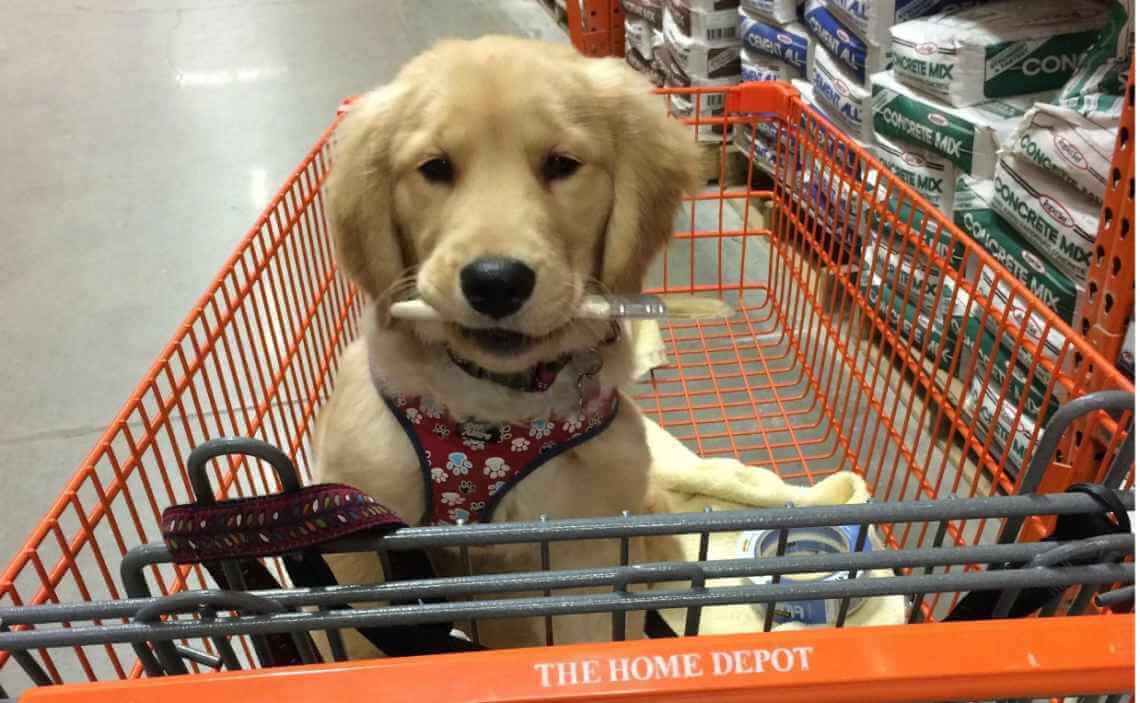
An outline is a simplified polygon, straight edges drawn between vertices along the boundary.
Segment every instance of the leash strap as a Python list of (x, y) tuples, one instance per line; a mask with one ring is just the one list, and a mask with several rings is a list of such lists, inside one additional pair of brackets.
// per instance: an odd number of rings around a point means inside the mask
[[(302, 655), (294, 638), (288, 634), (270, 634), (262, 637), (271, 660), (261, 662), (263, 667), (291, 665), (303, 663)], [(261, 561), (254, 559), (244, 559), (237, 562), (243, 583), (248, 590), (272, 590), (280, 588), (278, 582)], [(224, 589), (233, 590), (233, 585), (229, 583), (223, 565), (217, 561), (203, 562), (203, 566), (219, 586)], [(317, 651), (311, 645), (309, 651)]]
[(178, 564), (227, 559), (273, 557), (310, 548), (351, 535), (372, 532), (383, 535), (405, 525), (393, 513), (370, 497), (351, 487), (339, 484), (320, 484), (278, 494), (231, 500), (210, 504), (195, 503), (171, 506), (162, 515), (164, 541)]
[[(406, 526), (394, 513), (357, 489), (336, 483), (299, 487), (292, 461), (272, 445), (250, 439), (208, 441), (192, 453), (187, 465), (199, 502), (172, 506), (163, 511), (161, 526), (164, 541), (177, 564), (202, 563), (222, 589), (232, 589), (221, 562), (236, 562), (248, 589), (277, 589), (281, 586), (260, 559), (280, 556), (295, 587), (319, 588), (339, 585), (318, 548), (323, 544), (350, 536), (377, 538)], [(278, 473), (285, 491), (273, 495), (214, 502), (204, 473), (207, 460), (231, 454), (250, 455), (267, 460)], [(450, 623), (357, 628), (358, 632), (388, 656), (405, 656), (481, 650), (480, 646), (451, 635)], [(424, 551), (390, 552), (390, 581), (434, 578), (435, 573)], [(261, 663), (266, 666), (282, 666), (302, 663), (290, 636), (267, 636), (272, 661)], [(441, 598), (418, 602), (444, 602)], [(347, 604), (333, 609), (352, 609)]]
[(644, 632), (647, 637), (651, 639), (668, 638), (676, 638), (678, 635), (661, 615), (658, 610), (647, 610), (645, 619)]

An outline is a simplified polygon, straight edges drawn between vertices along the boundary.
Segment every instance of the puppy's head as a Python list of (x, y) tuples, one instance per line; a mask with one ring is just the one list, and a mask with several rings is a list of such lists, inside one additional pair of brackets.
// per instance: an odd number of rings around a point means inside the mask
[(440, 312), (447, 322), (399, 323), (427, 342), (447, 344), (456, 354), (494, 371), (514, 371), (599, 342), (609, 326), (578, 322), (571, 317), (586, 292), (637, 293), (650, 260), (668, 240), (682, 194), (695, 188), (699, 154), (688, 130), (666, 115), (661, 101), (649, 95), (646, 81), (616, 59), (586, 59), (567, 47), (503, 37), (488, 37), (471, 42), (444, 42), (408, 64), (392, 83), (357, 100), (338, 131), (338, 146), (328, 185), (330, 213), (340, 266), (377, 303), (383, 319), (392, 300), (420, 296)]

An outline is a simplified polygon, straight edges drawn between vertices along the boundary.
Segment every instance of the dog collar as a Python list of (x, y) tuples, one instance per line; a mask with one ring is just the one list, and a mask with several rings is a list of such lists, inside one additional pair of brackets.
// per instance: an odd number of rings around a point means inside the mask
[(452, 362), (459, 368), (472, 377), (489, 381), (513, 390), (536, 393), (548, 390), (554, 383), (558, 375), (570, 363), (571, 355), (565, 355), (553, 361), (542, 362), (524, 371), (506, 374), (493, 372), (457, 356), (448, 348), (448, 354)]
[[(456, 355), (449, 347), (448, 356), (455, 365), (472, 377), (489, 381), (513, 390), (532, 393), (545, 392), (552, 386), (562, 370), (574, 360), (575, 353), (567, 353), (554, 360), (542, 362), (523, 371), (509, 374), (492, 372)], [(620, 338), (621, 327), (613, 322), (606, 338), (599, 343), (598, 347), (607, 346)], [(600, 360), (597, 347), (588, 350), (593, 355), (594, 359), (589, 370), (583, 372), (583, 377), (592, 377), (600, 371)], [(578, 391), (582, 393), (580, 377)]]

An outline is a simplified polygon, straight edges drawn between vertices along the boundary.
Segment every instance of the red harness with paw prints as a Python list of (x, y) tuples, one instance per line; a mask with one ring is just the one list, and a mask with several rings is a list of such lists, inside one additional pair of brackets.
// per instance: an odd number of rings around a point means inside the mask
[(496, 507), (506, 493), (554, 457), (595, 437), (607, 428), (617, 413), (618, 401), (616, 393), (610, 390), (583, 401), (580, 412), (564, 418), (550, 417), (523, 423), (492, 424), (454, 419), (443, 406), (422, 397), (381, 395), (400, 423), (417, 453), (426, 485), (426, 514), (433, 525), (489, 521)]

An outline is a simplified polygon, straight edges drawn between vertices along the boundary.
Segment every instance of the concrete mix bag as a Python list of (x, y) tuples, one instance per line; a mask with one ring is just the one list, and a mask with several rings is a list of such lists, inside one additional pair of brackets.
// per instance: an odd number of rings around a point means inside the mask
[(780, 59), (753, 51), (746, 48), (740, 48), (741, 76), (743, 82), (750, 82), (780, 80), (789, 81), (795, 78), (803, 78), (802, 71)]
[(660, 88), (665, 86), (665, 71), (662, 63), (655, 59), (649, 62), (645, 61), (636, 51), (628, 50), (626, 54), (626, 60), (629, 65), (637, 71), (645, 76), (648, 81), (655, 87)]
[[(990, 206), (993, 196), (993, 182), (960, 176), (957, 184), (953, 221), (997, 261), (1009, 274), (1026, 286), (1033, 295), (1071, 326), (1076, 321), (1078, 301), (1083, 289), (1047, 259), (1037, 255), (1017, 231)], [(979, 293), (988, 298), (991, 291), (998, 306), (1013, 306), (1010, 318), (1018, 326), (1027, 314), (1026, 336), (1035, 346), (1044, 338), (1043, 351), (1049, 359), (1059, 360), (1065, 341), (1064, 335), (1054, 328), (1049, 328), (1041, 316), (1029, 312), (1029, 304), (1018, 296), (1013, 296), (1010, 286), (1001, 280), (990, 267), (983, 267), (976, 278)], [(987, 327), (996, 332), (997, 321), (989, 317)]]
[(1114, 0), (1109, 7), (1107, 23), (1095, 42), (1079, 59), (1077, 70), (1063, 88), (1057, 101), (1051, 105), (1039, 105), (1024, 118), (1013, 139), (1006, 148), (1038, 164), (1100, 201), (1103, 197), (1127, 82), (1127, 76), (1133, 53), (1133, 9), (1131, 0)]
[(955, 164), (949, 159), (928, 149), (880, 135), (875, 135), (874, 150), (879, 160), (901, 180), (942, 212), (948, 214), (952, 213), (954, 202), (954, 193), (958, 170)]
[(979, 442), (984, 442), (995, 461), (1000, 461), (1004, 452), (1006, 459), (1004, 469), (1012, 475), (1017, 475), (1022, 467), (1027, 465), (1029, 449), (1037, 437), (1037, 424), (1033, 418), (1018, 412), (1016, 405), (1001, 398), (999, 394), (1000, 387), (991, 387), (975, 376), (970, 382), (963, 407), (966, 417), (974, 419), (973, 432)]
[(891, 41), (890, 29), (893, 25), (917, 18), (941, 12), (953, 8), (962, 8), (978, 4), (985, 0), (826, 0), (826, 5), (833, 16), (847, 28), (866, 41), (884, 47), (889, 46)]
[(796, 20), (803, 5), (803, 0), (741, 0), (741, 8), (759, 18), (779, 24), (785, 24)]
[(666, 11), (682, 35), (710, 45), (723, 46), (739, 45), (738, 32), (739, 26), (737, 15), (739, 8), (739, 0), (665, 0)]
[(990, 99), (1061, 88), (1076, 70), (1079, 57), (1097, 38), (1107, 19), (1105, 5), (1098, 0), (1005, 0), (998, 2), (913, 20), (894, 26), (891, 30), (895, 74), (899, 79), (958, 106), (972, 105)]
[(663, 64), (657, 61), (656, 57), (651, 60), (647, 60), (639, 54), (637, 50), (632, 48), (627, 47), (626, 54), (626, 60), (629, 65), (637, 71), (642, 74), (656, 87), (663, 87), (665, 84), (665, 74)]
[[(933, 316), (940, 319), (950, 310), (954, 297), (954, 283), (943, 275), (941, 269), (933, 266), (914, 263), (913, 259), (894, 252), (890, 247), (875, 240), (870, 240), (863, 246), (863, 280), (870, 276), (881, 282), (882, 294), (896, 296), (928, 317)], [(959, 318), (964, 312), (964, 304), (958, 312)]]
[(1097, 40), (1080, 59), (1076, 72), (1061, 90), (1061, 99), (1065, 100), (1079, 96), (1103, 94), (1119, 96), (1124, 95), (1127, 85), (1127, 76), (1133, 55), (1134, 35), (1133, 0), (1113, 0), (1108, 11), (1108, 21)]
[(1054, 92), (1036, 93), (982, 103), (971, 107), (955, 108), (903, 85), (888, 71), (872, 75), (872, 106), (874, 131), (887, 137), (922, 145), (946, 157), (959, 168), (962, 173), (988, 179), (993, 177), (999, 147), (1012, 134), (1021, 116), (1037, 102), (1050, 102), (1055, 96)]
[(664, 66), (654, 58), (657, 52), (664, 51), (665, 40), (662, 32), (653, 26), (650, 22), (635, 15), (627, 15), (625, 22), (625, 43), (627, 63), (639, 72), (645, 75), (655, 86), (662, 87), (665, 81)]
[(803, 25), (795, 22), (789, 23), (782, 26), (765, 22), (750, 15), (741, 8), (739, 15), (739, 34), (744, 47), (754, 52), (780, 59), (806, 74), (808, 60), (809, 34)]
[(662, 41), (662, 46), (655, 47), (652, 58), (648, 59), (642, 56), (637, 49), (627, 46), (626, 53), (626, 60), (629, 65), (642, 74), (654, 85), (658, 87), (664, 87), (666, 78), (665, 69), (665, 60), (662, 59), (668, 55)]
[(823, 106), (831, 121), (849, 135), (863, 142), (869, 142), (874, 138), (871, 115), (871, 92), (853, 77), (851, 73), (837, 63), (822, 46), (816, 45), (813, 49), (811, 80), (815, 97), (819, 104)]
[[(847, 144), (830, 135), (820, 123), (831, 123), (826, 111), (818, 102), (811, 84), (794, 79), (792, 83), (809, 107), (801, 120), (800, 131), (792, 134), (791, 149), (797, 151), (795, 157), (784, 159), (779, 167), (783, 172), (779, 178), (799, 184), (792, 197), (805, 202), (811, 218), (817, 217), (823, 222), (819, 240), (824, 249), (835, 254), (840, 266), (857, 265), (855, 259), (861, 250), (860, 234), (857, 230), (861, 210), (867, 206), (863, 197), (853, 197), (851, 182), (862, 183), (856, 152)], [(837, 166), (847, 177), (838, 177), (835, 172)], [(865, 150), (868, 146), (855, 140), (856, 144)]]
[[(803, 100), (811, 109), (801, 120), (799, 138), (804, 156), (812, 161), (813, 167), (819, 172), (815, 175), (827, 174), (824, 179), (831, 182), (830, 164), (838, 164), (844, 167), (850, 180), (862, 183), (863, 177), (858, 168), (858, 154), (854, 148), (827, 133), (820, 123), (826, 123), (843, 133), (843, 125), (838, 125), (811, 83), (800, 80), (791, 80), (792, 85), (800, 94)], [(850, 140), (864, 151), (870, 151), (870, 146), (856, 137), (849, 136)], [(850, 187), (845, 180), (843, 186), (844, 192), (849, 191)], [(832, 191), (838, 196), (838, 186), (832, 185)], [(863, 183), (865, 188), (870, 189), (874, 183)], [(815, 122), (806, 118), (815, 117)]]
[[(954, 236), (952, 228), (941, 225), (927, 213), (924, 203), (916, 208), (914, 199), (900, 198), (901, 192), (879, 181), (882, 170), (872, 164), (866, 171), (863, 181), (866, 190), (874, 192), (873, 198), (860, 199), (861, 213), (859, 221), (861, 230), (870, 234), (863, 250), (865, 257), (873, 247), (872, 255), (879, 262), (875, 271), (882, 274), (884, 257), (890, 255), (888, 267), (898, 266), (902, 271), (901, 280), (929, 284), (926, 289), (912, 288), (929, 297), (931, 303), (937, 299), (935, 286), (945, 282), (944, 272), (961, 269), (965, 248)], [(950, 301), (943, 299), (938, 303), (943, 306)], [(927, 304), (924, 311), (933, 309)], [(912, 280), (911, 271), (916, 272)]]
[(965, 300), (961, 299), (960, 304), (953, 306), (947, 330), (947, 316), (929, 317), (901, 297), (884, 290), (885, 281), (874, 274), (861, 278), (861, 285), (864, 289), (869, 303), (883, 314), (888, 326), (901, 341), (909, 340), (914, 348), (918, 349), (928, 358), (936, 362), (941, 370), (950, 371), (956, 342), (956, 337), (965, 321)]
[(1078, 283), (1083, 284), (1087, 278), (1101, 208), (1093, 199), (1081, 193), (1061, 179), (1012, 154), (1003, 154), (998, 164), (994, 179), (993, 208), (1031, 243), (1036, 251), (1055, 264), (1058, 269)]
[(862, 183), (863, 188), (870, 191), (874, 182), (863, 182), (866, 174), (865, 166), (870, 164), (869, 160), (861, 158), (861, 154), (871, 152), (870, 144), (850, 135), (842, 141), (826, 130), (824, 123), (842, 132), (842, 127), (834, 123), (834, 119), (825, 107), (811, 83), (793, 78), (791, 84), (800, 94), (803, 100), (811, 109), (803, 113), (800, 120), (798, 137), (800, 148), (805, 157), (813, 160), (819, 168), (828, 169), (830, 164), (842, 166), (850, 181)]
[[(1068, 394), (1062, 384), (1053, 381), (1056, 376), (1052, 367), (1045, 363), (1035, 363), (1032, 351), (1024, 346), (1014, 344), (1014, 340), (1007, 333), (997, 336), (972, 313), (966, 320), (960, 357), (960, 369), (967, 370), (970, 360), (974, 358), (974, 370), (970, 376), (982, 377), (988, 386), (998, 391), (1005, 399), (1016, 407), (1025, 395), (1024, 413), (1033, 417), (1044, 407), (1046, 418), (1051, 417)], [(1010, 349), (1015, 345), (1017, 351), (1016, 358)], [(978, 308), (974, 307), (971, 312), (977, 312)]]
[(1121, 351), (1116, 364), (1117, 368), (1127, 377), (1131, 379), (1135, 376), (1135, 325), (1134, 320), (1129, 322), (1125, 335)]
[(742, 70), (739, 46), (735, 43), (729, 46), (710, 45), (687, 36), (678, 27), (671, 14), (667, 14), (664, 20), (664, 35), (665, 43), (673, 58), (689, 77), (714, 78), (740, 77)]
[(855, 81), (862, 87), (869, 87), (869, 75), (890, 67), (889, 51), (886, 47), (868, 43), (850, 32), (829, 12), (823, 0), (808, 0), (805, 6), (804, 23), (820, 45), (838, 62), (852, 72)]
[(1060, 104), (1039, 104), (1025, 114), (1005, 147), (1009, 151), (1032, 162), (1066, 181), (1098, 202), (1102, 200), (1115, 147), (1116, 135), (1124, 103), (1124, 97), (1104, 95), (1090, 95), (1062, 100)]
[[(870, 212), (868, 221), (872, 231), (880, 243), (909, 259), (917, 259), (921, 265), (929, 265), (934, 262), (926, 261), (927, 255), (917, 249), (916, 244), (919, 240), (933, 251), (942, 261), (941, 265), (944, 270), (960, 270), (964, 255), (964, 249), (954, 236), (951, 229), (944, 227), (928, 215), (921, 206), (917, 208), (907, 199), (900, 199), (898, 192), (890, 192), (884, 184), (876, 188), (876, 199), (883, 204), (884, 209), (893, 216), (885, 220), (875, 209)], [(877, 173), (872, 172), (868, 174), (868, 183), (875, 185)], [(903, 226), (896, 232), (894, 222)]]

